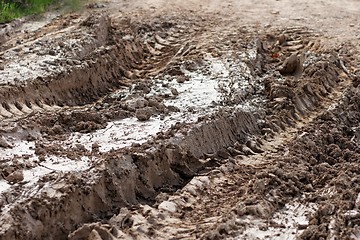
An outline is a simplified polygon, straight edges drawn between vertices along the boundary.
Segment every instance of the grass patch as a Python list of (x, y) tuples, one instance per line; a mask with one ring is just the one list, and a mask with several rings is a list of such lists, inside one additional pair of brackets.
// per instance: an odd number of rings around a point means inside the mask
[(0, 0), (0, 23), (5, 23), (17, 18), (29, 15), (39, 14), (43, 13), (52, 5), (55, 7), (66, 9), (68, 11), (78, 11), (82, 9), (84, 4), (84, 0), (30, 0), (14, 1), (10, 1)]
[(32, 0), (22, 1), (12, 2), (8, 1), (0, 0), (0, 21), (1, 23), (8, 22), (12, 20), (23, 16), (41, 13), (43, 13), (46, 9), (53, 1), (54, 0)]
[(19, 17), (23, 14), (21, 14), (21, 10), (18, 8), (17, 4), (13, 3), (5, 3), (4, 1), (0, 1), (0, 23), (11, 21), (11, 20)]

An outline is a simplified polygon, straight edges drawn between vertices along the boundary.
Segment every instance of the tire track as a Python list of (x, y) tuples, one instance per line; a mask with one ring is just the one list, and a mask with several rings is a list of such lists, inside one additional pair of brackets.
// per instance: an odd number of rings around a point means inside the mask
[[(124, 208), (110, 220), (108, 225), (89, 224), (70, 235), (71, 240), (79, 239), (79, 232), (101, 232), (103, 238), (113, 238), (120, 239), (128, 237), (147, 239), (169, 238), (186, 239), (256, 239), (262, 230), (269, 238), (295, 237), (294, 230), (298, 237), (306, 227), (297, 221), (295, 214), (293, 223), (299, 226), (288, 226), (290, 232), (283, 231), (282, 223), (277, 225), (275, 216), (281, 216), (284, 206), (289, 203), (301, 210), (292, 212), (303, 218), (302, 208), (307, 208), (310, 213), (316, 211), (309, 205), (300, 205), (302, 189), (296, 190), (297, 186), (294, 182), (302, 173), (302, 165), (289, 168), (295, 173), (294, 177), (287, 166), (283, 171), (279, 166), (284, 163), (278, 159), (286, 157), (297, 138), (302, 135), (304, 129), (311, 125), (327, 112), (341, 102), (347, 89), (351, 87), (354, 78), (341, 66), (339, 58), (325, 70), (322, 66), (323, 61), (333, 61), (332, 55), (315, 40), (309, 41), (307, 45), (303, 44), (304, 40), (313, 34), (298, 28), (282, 32), (294, 34), (284, 47), (287, 54), (282, 62), (269, 61), (270, 67), (263, 64), (266, 69), (281, 67), (281, 63), (286, 61), (296, 49), (298, 58), (303, 57), (305, 52), (315, 52), (318, 59), (307, 66), (304, 62), (309, 59), (300, 59), (305, 66), (301, 76), (284, 75), (285, 81), (294, 81), (299, 84), (292, 85), (292, 90), (281, 88), (287, 84), (277, 85), (275, 80), (268, 93), (268, 100), (265, 111), (272, 111), (265, 120), (262, 130), (263, 135), (258, 136), (244, 144), (237, 144), (227, 148), (227, 153), (221, 152), (216, 155), (204, 155), (204, 161), (212, 162), (216, 167), (195, 177), (184, 187), (173, 194), (164, 194), (157, 197), (157, 204), (150, 206), (144, 204), (132, 210)], [(272, 195), (264, 195), (267, 191), (265, 186), (273, 184), (272, 180), (285, 187), (277, 189)], [(266, 51), (260, 49), (258, 54), (263, 56), (265, 62), (273, 54), (268, 46)], [(261, 179), (266, 176), (270, 179), (268, 183), (264, 183)], [(280, 104), (279, 100), (286, 102), (286, 104)], [(269, 234), (266, 229), (272, 229)], [(311, 59), (311, 54), (307, 56)]]

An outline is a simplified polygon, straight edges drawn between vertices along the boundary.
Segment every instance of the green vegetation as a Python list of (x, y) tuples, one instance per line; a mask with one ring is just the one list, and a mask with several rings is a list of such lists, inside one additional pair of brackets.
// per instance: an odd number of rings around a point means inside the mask
[(0, 0), (0, 22), (7, 22), (12, 20), (13, 19), (27, 15), (30, 15), (39, 13), (43, 13), (49, 4), (53, 2), (53, 0), (38, 0), (16, 1), (8, 1)]
[(14, 19), (24, 16), (36, 14), (40, 14), (46, 11), (50, 5), (57, 7), (61, 7), (68, 10), (73, 11), (79, 11), (83, 6), (82, 0), (0, 0), (0, 23), (8, 22)]
[(19, 8), (17, 7), (15, 3), (7, 3), (3, 1), (0, 1), (0, 23), (9, 21), (13, 19), (17, 18), (21, 16), (21, 12)]

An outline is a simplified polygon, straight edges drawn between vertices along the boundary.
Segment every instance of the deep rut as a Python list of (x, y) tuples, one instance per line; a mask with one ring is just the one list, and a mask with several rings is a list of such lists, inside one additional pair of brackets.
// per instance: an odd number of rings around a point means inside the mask
[[(18, 81), (17, 75), (11, 76), (11, 66), (7, 67), (2, 80), (4, 85), (1, 89), (0, 108), (0, 119), (9, 122), (33, 113), (44, 110), (50, 110), (55, 107), (70, 106), (80, 106), (91, 103), (109, 94), (117, 89), (127, 87), (151, 75), (155, 75), (163, 70), (177, 57), (189, 51), (185, 43), (194, 33), (187, 31), (186, 22), (183, 27), (177, 28), (175, 23), (153, 25), (154, 29), (148, 29), (140, 23), (135, 23), (131, 26), (124, 26), (124, 19), (114, 19), (112, 24), (106, 14), (89, 16), (77, 25), (89, 32), (87, 37), (76, 39), (78, 34), (77, 30), (67, 36), (69, 39), (75, 38), (76, 42), (71, 44), (76, 47), (72, 53), (66, 50), (70, 47), (62, 35), (68, 31), (73, 31), (74, 26), (68, 28), (57, 34), (50, 32), (40, 38), (26, 42), (14, 49), (10, 48), (0, 53), (3, 57), (17, 52), (19, 57), (6, 59), (6, 61), (18, 61), (21, 66), (27, 63), (22, 49), (34, 48), (38, 45), (42, 46), (41, 51), (46, 51), (50, 43), (54, 46), (60, 45), (56, 52), (50, 49), (48, 53), (33, 51), (28, 52), (28, 58), (34, 58), (42, 68), (48, 69), (45, 74), (40, 68), (37, 75), (35, 71), (30, 76), (26, 76), (26, 81)], [(29, 70), (25, 67), (19, 69), (20, 74)], [(44, 54), (48, 54), (52, 60), (45, 59)], [(166, 34), (165, 38), (160, 37), (159, 34)], [(116, 29), (118, 24), (121, 29)]]

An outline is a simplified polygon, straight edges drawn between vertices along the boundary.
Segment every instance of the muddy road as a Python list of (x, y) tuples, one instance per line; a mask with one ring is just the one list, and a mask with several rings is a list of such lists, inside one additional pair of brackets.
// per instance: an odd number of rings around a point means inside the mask
[(163, 1), (157, 0), (92, 2), (82, 12), (65, 15), (50, 13), (38, 21), (20, 20), (0, 27), (0, 239), (230, 239), (360, 239), (360, 72), (359, 68), (360, 30), (360, 2), (354, 0), (317, 2), (305, 0), (295, 2), (288, 0), (258, 1)]

